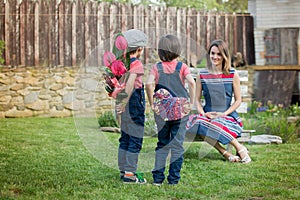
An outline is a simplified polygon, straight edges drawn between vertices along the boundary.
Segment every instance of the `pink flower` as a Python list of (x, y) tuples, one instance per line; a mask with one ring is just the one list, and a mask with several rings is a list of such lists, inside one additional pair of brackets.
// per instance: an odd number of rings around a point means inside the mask
[(109, 52), (105, 52), (103, 56), (103, 62), (105, 66), (110, 68), (111, 64), (116, 60), (116, 57), (113, 53)]
[(128, 46), (127, 41), (123, 36), (119, 36), (116, 38), (115, 45), (119, 50), (125, 50), (127, 47)]
[(127, 70), (123, 62), (119, 60), (115, 60), (112, 64), (111, 66), (111, 70), (114, 75), (118, 77), (119, 77), (125, 74)]

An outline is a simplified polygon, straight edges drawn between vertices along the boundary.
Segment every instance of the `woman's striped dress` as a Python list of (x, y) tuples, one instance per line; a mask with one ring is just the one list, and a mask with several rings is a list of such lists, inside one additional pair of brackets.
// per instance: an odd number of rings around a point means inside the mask
[[(243, 127), (242, 122), (236, 110), (229, 115), (211, 120), (200, 114), (192, 114), (189, 116), (189, 120), (187, 124), (187, 128), (189, 133), (199, 134), (205, 136), (207, 136), (216, 140), (223, 144), (227, 144), (235, 138), (240, 137)], [(207, 69), (202, 69), (200, 73), (203, 95), (205, 100), (205, 104), (203, 108), (205, 112), (212, 112), (210, 111), (222, 112), (226, 111), (231, 105), (233, 94), (233, 80), (235, 69), (231, 69), (229, 75), (221, 74), (210, 74)]]

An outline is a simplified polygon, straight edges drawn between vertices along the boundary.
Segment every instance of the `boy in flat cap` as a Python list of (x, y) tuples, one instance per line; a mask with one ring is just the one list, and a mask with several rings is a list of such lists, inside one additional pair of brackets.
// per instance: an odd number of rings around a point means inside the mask
[(144, 70), (142, 62), (139, 59), (147, 42), (147, 36), (142, 31), (135, 29), (131, 29), (123, 33), (123, 35), (128, 42), (127, 54), (130, 58), (130, 66), (129, 73), (126, 82), (125, 92), (129, 95), (116, 105), (116, 110), (119, 115), (121, 115), (121, 135), (119, 141), (118, 160), (118, 164), (120, 172), (120, 178), (125, 183), (138, 183), (142, 184), (147, 182), (137, 171), (136, 173), (139, 153), (142, 147), (144, 131), (145, 113), (145, 101), (144, 86), (142, 81), (142, 77), (144, 74)]

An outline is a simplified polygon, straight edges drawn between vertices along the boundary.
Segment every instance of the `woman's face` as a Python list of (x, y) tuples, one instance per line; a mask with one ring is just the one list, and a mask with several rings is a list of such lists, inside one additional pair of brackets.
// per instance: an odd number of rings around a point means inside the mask
[(219, 65), (223, 66), (222, 65), (223, 58), (220, 51), (218, 47), (214, 46), (211, 48), (210, 55), (210, 59), (212, 64), (216, 66), (221, 66)]

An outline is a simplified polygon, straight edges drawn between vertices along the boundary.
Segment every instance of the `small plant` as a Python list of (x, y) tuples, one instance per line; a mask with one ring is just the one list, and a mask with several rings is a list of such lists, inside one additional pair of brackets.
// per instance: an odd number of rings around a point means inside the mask
[(108, 112), (104, 112), (98, 119), (98, 123), (100, 127), (118, 127), (118, 124), (116, 119), (112, 112), (106, 111)]

